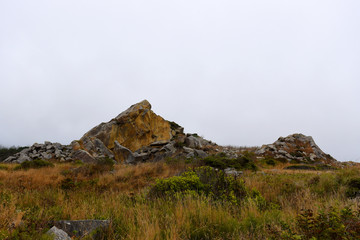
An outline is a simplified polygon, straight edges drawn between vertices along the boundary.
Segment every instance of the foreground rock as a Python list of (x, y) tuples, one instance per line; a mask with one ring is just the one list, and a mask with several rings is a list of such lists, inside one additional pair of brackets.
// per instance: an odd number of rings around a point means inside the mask
[(302, 134), (293, 134), (286, 137), (281, 137), (276, 141), (272, 144), (264, 145), (259, 149), (255, 151), (255, 154), (262, 156), (268, 156), (272, 157), (276, 159), (282, 159), (291, 162), (291, 161), (305, 163), (321, 163), (328, 164), (338, 162), (328, 154), (324, 153), (316, 144), (311, 136), (306, 136)]
[(55, 227), (62, 230), (72, 237), (83, 237), (88, 235), (92, 235), (91, 237), (94, 239), (99, 239), (98, 233), (99, 234), (101, 234), (101, 231), (106, 231), (106, 228), (108, 228), (110, 224), (110, 220), (77, 220), (73, 221), (67, 220), (63, 220), (55, 223)]
[(53, 238), (55, 240), (71, 240), (71, 239), (67, 233), (61, 229), (60, 229), (55, 226), (53, 226), (46, 234)]

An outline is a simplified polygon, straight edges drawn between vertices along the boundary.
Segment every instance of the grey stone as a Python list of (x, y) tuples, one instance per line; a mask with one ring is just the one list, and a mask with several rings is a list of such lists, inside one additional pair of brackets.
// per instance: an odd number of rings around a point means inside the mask
[(183, 147), (184, 152), (187, 153), (193, 153), (194, 151), (194, 149), (187, 147)]
[(54, 148), (57, 149), (62, 150), (63, 148), (63, 146), (59, 143), (53, 143)]
[(176, 149), (172, 143), (169, 143), (165, 145), (162, 149), (163, 149), (167, 152), (174, 153), (176, 152)]
[(237, 177), (241, 175), (242, 174), (244, 173), (241, 171), (237, 171), (236, 169), (232, 168), (227, 168), (225, 169), (224, 170), (225, 174), (231, 175)]
[(47, 152), (42, 152), (41, 155), (44, 159), (48, 160), (52, 158), (52, 154), (51, 154)]
[(194, 152), (196, 157), (204, 158), (208, 156), (208, 155), (205, 151), (201, 150), (195, 150)]
[(62, 154), (62, 151), (58, 149), (56, 149), (55, 152), (55, 158), (61, 158)]
[(49, 230), (48, 230), (46, 234), (52, 236), (54, 240), (71, 240), (71, 239), (67, 233), (61, 229), (60, 229), (55, 226), (54, 226)]
[(21, 152), (20, 150), (20, 154), (29, 154), (27, 153), (31, 152), (31, 148), (27, 148), (23, 149)]
[(14, 161), (18, 158), (15, 156), (10, 156), (3, 161), (5, 163), (9, 163)]
[[(66, 232), (69, 236), (74, 237), (83, 237), (95, 231), (100, 229), (104, 230), (109, 227), (111, 221), (107, 220), (81, 220), (71, 221), (63, 220), (61, 221), (57, 221), (55, 224), (56, 227), (61, 229)], [(97, 238), (92, 238), (95, 239)]]
[(44, 144), (47, 145), (51, 145), (51, 142), (49, 141), (45, 141)]
[(46, 150), (49, 150), (54, 148), (54, 146), (52, 145), (47, 145), (46, 148)]
[(20, 163), (20, 164), (26, 161), (32, 161), (32, 159), (28, 156), (24, 154), (21, 153), (19, 157), (19, 159), (18, 157), (16, 161), (13, 162)]
[(94, 163), (96, 162), (95, 158), (86, 151), (84, 150), (77, 150), (73, 152), (72, 151), (71, 158), (75, 160), (79, 160), (85, 163)]
[(32, 148), (39, 149), (41, 149), (43, 145), (43, 144), (34, 143), (32, 146)]
[(199, 138), (192, 136), (188, 136), (187, 138), (186, 136), (185, 142), (186, 146), (190, 148), (200, 148), (202, 147), (201, 140), (200, 142)]

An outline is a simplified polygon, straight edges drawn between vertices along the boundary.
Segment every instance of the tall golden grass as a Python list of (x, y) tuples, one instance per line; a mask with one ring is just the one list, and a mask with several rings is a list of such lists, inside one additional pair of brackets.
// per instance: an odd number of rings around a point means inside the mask
[(114, 171), (107, 172), (89, 177), (80, 175), (76, 176), (76, 181), (85, 181), (74, 189), (63, 189), (61, 184), (63, 180), (67, 178), (66, 173), (77, 167), (71, 164), (59, 164), (52, 168), (48, 168), (14, 171), (12, 166), (7, 170), (0, 170), (0, 239), (41, 239), (44, 232), (52, 226), (53, 221), (63, 219), (110, 219), (112, 223), (108, 236), (109, 239), (265, 239), (269, 237), (267, 229), (269, 225), (278, 226), (283, 222), (292, 225), (297, 214), (303, 209), (311, 209), (316, 213), (319, 209), (334, 206), (340, 208), (350, 206), (355, 209), (359, 207), (358, 200), (345, 198), (346, 189), (344, 184), (348, 178), (359, 176), (360, 170), (356, 167), (343, 170), (328, 172), (279, 170), (265, 169), (260, 172), (245, 171), (242, 177), (248, 189), (257, 189), (269, 205), (266, 209), (260, 209), (256, 199), (249, 199), (240, 205), (235, 205), (215, 202), (211, 199), (203, 196), (185, 196), (176, 200), (168, 199), (148, 199), (146, 193), (157, 178), (167, 178), (178, 174), (187, 167), (185, 163), (169, 164), (160, 162), (139, 164), (135, 166), (127, 165), (116, 165)]

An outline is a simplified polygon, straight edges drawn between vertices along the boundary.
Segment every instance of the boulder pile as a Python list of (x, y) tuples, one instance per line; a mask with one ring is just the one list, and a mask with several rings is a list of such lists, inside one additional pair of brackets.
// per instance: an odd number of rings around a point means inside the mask
[(292, 161), (306, 163), (323, 163), (327, 164), (332, 163), (337, 161), (328, 154), (325, 154), (316, 144), (311, 136), (306, 136), (302, 134), (296, 133), (298, 134), (293, 134), (286, 137), (281, 137), (276, 141), (272, 144), (264, 145), (260, 148), (255, 151), (255, 154), (261, 156), (268, 156), (272, 157), (276, 159), (285, 159), (290, 162)]
[(48, 141), (45, 141), (44, 144), (40, 144), (36, 143), (31, 146), (31, 147), (24, 149), (20, 152), (15, 154), (16, 155), (11, 156), (4, 160), (5, 163), (21, 163), (25, 161), (31, 161), (37, 159), (44, 159), (46, 160), (55, 159), (61, 162), (69, 161), (72, 160), (70, 156), (71, 156), (71, 150), (72, 152), (71, 146), (65, 145), (63, 145), (59, 143), (52, 143)]

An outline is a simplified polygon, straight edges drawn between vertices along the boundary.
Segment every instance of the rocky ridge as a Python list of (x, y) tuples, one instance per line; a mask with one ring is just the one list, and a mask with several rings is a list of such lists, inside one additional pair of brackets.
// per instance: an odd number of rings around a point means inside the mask
[(184, 134), (184, 128), (173, 122), (170, 122), (155, 114), (151, 109), (151, 105), (146, 99), (132, 106), (108, 122), (99, 124), (83, 135), (82, 139), (73, 141), (70, 145), (62, 145), (58, 143), (45, 142), (44, 144), (40, 144), (36, 143), (29, 148), (25, 149), (19, 153), (6, 159), (5, 162), (21, 163), (25, 161), (30, 161), (39, 158), (48, 160), (67, 161), (79, 160), (86, 163), (96, 163), (99, 159), (107, 157), (112, 159), (119, 163), (128, 163), (130, 164), (147, 161), (157, 161), (169, 157), (206, 157), (211, 147), (217, 145), (209, 141), (204, 139), (196, 134)]
[(252, 152), (259, 158), (270, 157), (291, 162), (313, 163), (317, 162), (329, 164), (337, 161), (329, 155), (324, 153), (315, 143), (312, 137), (301, 134), (293, 134), (286, 137), (281, 137), (272, 144), (268, 144), (258, 148), (247, 148), (243, 149), (234, 147), (227, 147), (219, 146), (195, 134), (184, 133), (184, 128), (173, 122), (168, 121), (156, 114), (151, 109), (151, 104), (146, 100), (133, 105), (113, 119), (108, 122), (102, 123), (96, 126), (86, 133), (78, 140), (73, 141), (70, 145), (62, 145), (58, 143), (45, 142), (44, 144), (35, 143), (30, 147), (6, 159), (5, 162), (12, 163), (21, 163), (25, 161), (31, 161), (38, 158), (62, 162), (79, 160), (86, 163), (94, 163), (103, 158), (110, 158), (119, 163), (135, 164), (140, 162), (157, 161), (168, 158), (204, 158), (211, 154), (223, 153), (230, 158), (236, 158), (242, 155), (244, 151), (248, 151)]

